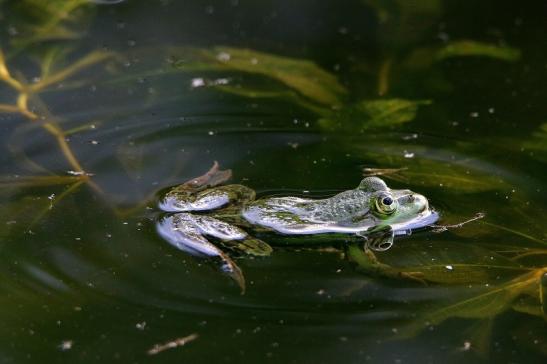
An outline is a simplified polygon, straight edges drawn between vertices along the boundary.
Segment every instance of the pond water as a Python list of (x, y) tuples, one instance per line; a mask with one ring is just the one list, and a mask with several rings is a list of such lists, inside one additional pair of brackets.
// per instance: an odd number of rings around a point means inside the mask
[[(465, 3), (441, 0), (320, 2), (316, 1), (75, 1), (0, 0), (0, 141), (0, 251), (0, 363), (79, 362), (304, 363), (543, 362), (547, 356), (546, 303), (547, 241), (546, 218), (547, 106), (544, 2), (481, 1)], [(156, 232), (158, 193), (204, 173), (216, 162), (233, 173), (232, 181), (254, 188), (260, 196), (283, 195), (327, 196), (357, 186), (364, 175), (380, 174), (391, 188), (408, 188), (425, 195), (441, 216), (440, 224), (457, 224), (483, 212), (486, 217), (443, 232), (421, 231), (397, 239), (392, 249), (376, 253), (376, 261), (357, 260), (344, 244), (276, 246), (270, 257), (232, 256), (248, 282), (245, 294), (209, 260), (190, 256), (166, 243)], [(423, 282), (406, 279), (396, 272), (422, 272)], [(377, 264), (388, 264), (391, 275), (382, 274)]]

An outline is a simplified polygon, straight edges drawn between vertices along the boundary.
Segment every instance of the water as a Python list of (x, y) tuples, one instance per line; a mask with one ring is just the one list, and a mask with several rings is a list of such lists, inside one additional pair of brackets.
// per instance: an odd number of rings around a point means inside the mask
[[(545, 5), (538, 0), (519, 7), (508, 1), (472, 3), (425, 1), (404, 5), (371, 1), (343, 3), (230, 1), (217, 2), (132, 1), (85, 5), (57, 24), (53, 7), (43, 20), (28, 9), (42, 2), (29, 0), (26, 8), (9, 1), (0, 2), (2, 48), (12, 79), (23, 84), (38, 84), (52, 76), (85, 58), (90, 64), (30, 94), (26, 115), (10, 107), (23, 92), (5, 81), (1, 85), (0, 246), (3, 258), (0, 262), (0, 362), (219, 362), (330, 363), (499, 362), (530, 363), (544, 361), (547, 351), (544, 308), (540, 304), (540, 277), (546, 266), (545, 196), (547, 149), (545, 122), (545, 55), (542, 49)], [(406, 272), (423, 271), (429, 283), (383, 277), (364, 271), (346, 257), (350, 252), (325, 246), (277, 246), (272, 256), (265, 258), (234, 257), (248, 281), (245, 295), (209, 261), (189, 256), (165, 243), (155, 231), (157, 192), (205, 173), (215, 161), (233, 171), (233, 181), (252, 187), (261, 196), (290, 194), (324, 196), (356, 186), (369, 169), (379, 169), (392, 188), (409, 188), (425, 195), (441, 215), (441, 224), (456, 224), (484, 211), (486, 218), (442, 233), (425, 231), (397, 239), (394, 248), (376, 255), (379, 261)], [(154, 346), (192, 335), (184, 346), (148, 353)], [(437, 52), (446, 44), (470, 56), (447, 56)], [(290, 63), (281, 57), (311, 60), (321, 67)], [(47, 132), (48, 122), (56, 122), (59, 139)], [(51, 19), (50, 28), (33, 27)], [(363, 100), (392, 101), (375, 105)], [(91, 176), (82, 178), (78, 165)], [(70, 150), (61, 152), (65, 139)]]

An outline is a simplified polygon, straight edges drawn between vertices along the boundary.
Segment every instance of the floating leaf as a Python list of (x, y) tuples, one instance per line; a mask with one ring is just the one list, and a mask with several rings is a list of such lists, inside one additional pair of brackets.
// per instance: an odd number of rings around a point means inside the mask
[(303, 59), (285, 57), (248, 49), (224, 47), (217, 47), (210, 50), (202, 49), (187, 49), (183, 52), (182, 59), (176, 62), (175, 66), (180, 69), (212, 71), (235, 71), (266, 76), (282, 83), (313, 101), (324, 105), (340, 105), (347, 91), (339, 82), (335, 76), (321, 68), (311, 61)]

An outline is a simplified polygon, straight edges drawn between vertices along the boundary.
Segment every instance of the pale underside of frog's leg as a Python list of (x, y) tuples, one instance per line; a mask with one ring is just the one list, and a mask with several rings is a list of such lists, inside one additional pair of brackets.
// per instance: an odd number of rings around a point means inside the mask
[(224, 186), (215, 187), (201, 191), (195, 191), (182, 188), (176, 188), (168, 192), (160, 202), (160, 207), (163, 211), (174, 212), (201, 211), (207, 211), (225, 207), (230, 204), (237, 205), (242, 205), (254, 200), (255, 196), (254, 190), (242, 185), (233, 184)]
[(257, 239), (251, 237), (244, 231), (236, 227), (214, 218), (206, 216), (198, 216), (187, 213), (178, 213), (163, 218), (158, 222), (157, 229), (160, 235), (172, 245), (181, 250), (197, 256), (215, 257), (220, 259), (222, 270), (228, 274), (240, 286), (242, 293), (245, 291), (245, 282), (244, 277), (240, 269), (234, 261), (219, 248), (208, 240), (205, 236), (211, 236), (221, 240), (223, 244), (228, 245), (232, 248), (240, 250), (247, 254), (257, 255), (261, 256), (270, 254), (272, 250), (269, 245)]

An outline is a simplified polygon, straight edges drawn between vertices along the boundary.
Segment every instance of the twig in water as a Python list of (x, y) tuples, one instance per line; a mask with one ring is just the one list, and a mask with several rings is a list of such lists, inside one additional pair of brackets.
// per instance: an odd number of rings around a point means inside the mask
[(188, 343), (198, 338), (198, 334), (194, 333), (187, 336), (179, 338), (176, 339), (163, 344), (155, 344), (152, 348), (147, 351), (148, 355), (155, 355), (163, 351), (186, 345)]
[(437, 233), (443, 232), (449, 230), (449, 229), (460, 228), (464, 225), (471, 222), (484, 218), (486, 214), (482, 212), (479, 212), (472, 218), (464, 221), (460, 223), (451, 225), (431, 225), (432, 229), (433, 228), (432, 232)]

